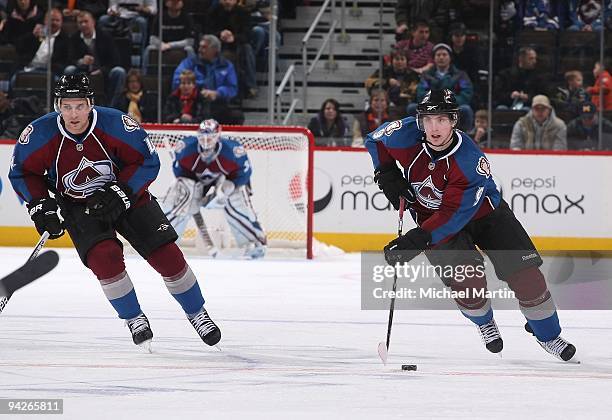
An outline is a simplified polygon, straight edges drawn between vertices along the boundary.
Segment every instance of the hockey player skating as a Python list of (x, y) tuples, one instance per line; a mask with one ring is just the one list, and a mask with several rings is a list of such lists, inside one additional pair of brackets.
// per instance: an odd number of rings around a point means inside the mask
[[(164, 201), (164, 209), (175, 229), (181, 235), (191, 217), (201, 217), (200, 208), (223, 208), (226, 219), (238, 246), (244, 250), (244, 256), (251, 258), (262, 258), (266, 250), (266, 235), (258, 221), (250, 199), (250, 180), (252, 169), (244, 147), (238, 142), (222, 136), (220, 124), (212, 118), (201, 122), (195, 136), (189, 136), (179, 141), (175, 147), (175, 156), (173, 166), (176, 181), (170, 189)], [(200, 221), (199, 234), (207, 235), (205, 228)]]
[[(204, 308), (204, 300), (195, 276), (175, 242), (177, 235), (154, 198), (146, 189), (157, 176), (160, 168), (159, 158), (146, 133), (132, 118), (113, 109), (93, 106), (93, 93), (87, 76), (83, 75), (61, 76), (54, 88), (54, 111), (32, 122), (21, 134), (16, 145), (9, 175), (13, 188), (25, 202), (38, 232), (49, 231), (51, 239), (59, 238), (67, 230), (83, 263), (96, 275), (108, 300), (130, 329), (134, 343), (149, 348), (153, 336), (148, 319), (142, 311), (124, 263), (122, 244), (117, 238), (117, 233), (121, 234), (134, 248), (162, 277), (169, 291), (182, 307), (191, 323), (206, 344), (215, 345), (221, 339), (221, 333)], [(60, 208), (63, 223), (58, 215)]]
[[(451, 90), (431, 90), (417, 107), (417, 118), (411, 117), (384, 124), (367, 136), (366, 146), (372, 158), (375, 169), (375, 181), (397, 210), (400, 196), (404, 197), (418, 226), (388, 244), (384, 249), (386, 261), (391, 264), (407, 263), (424, 251), (431, 264), (437, 266), (482, 265), (482, 257), (476, 246), (489, 256), (499, 278), (505, 281), (518, 298), (520, 308), (527, 321), (525, 328), (536, 337), (538, 343), (549, 353), (564, 361), (574, 360), (576, 348), (560, 336), (561, 330), (555, 305), (539, 267), (543, 263), (530, 238), (507, 204), (501, 197), (492, 178), (488, 159), (465, 133), (455, 129), (458, 121), (458, 105)], [(481, 294), (469, 293), (474, 290), (486, 290), (486, 280), (481, 271), (476, 270), (462, 282), (450, 277), (441, 279), (455, 292), (467, 291), (464, 297), (457, 297), (455, 301), (463, 315), (476, 324), (486, 348), (496, 354), (503, 349), (503, 341), (494, 319), (490, 300)]]

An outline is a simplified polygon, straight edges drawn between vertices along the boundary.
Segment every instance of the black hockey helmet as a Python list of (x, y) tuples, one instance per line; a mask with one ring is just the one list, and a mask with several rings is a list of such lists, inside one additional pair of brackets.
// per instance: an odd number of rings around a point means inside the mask
[(424, 98), (417, 106), (417, 125), (420, 130), (424, 130), (421, 116), (426, 115), (447, 114), (456, 127), (459, 116), (459, 107), (454, 94), (450, 89), (433, 89), (428, 91)]
[(63, 98), (79, 98), (88, 99), (90, 106), (93, 106), (94, 91), (91, 89), (89, 77), (85, 74), (73, 74), (71, 75), (62, 75), (55, 84), (54, 91), (54, 96), (55, 98), (54, 105), (56, 112), (59, 112), (59, 101)]

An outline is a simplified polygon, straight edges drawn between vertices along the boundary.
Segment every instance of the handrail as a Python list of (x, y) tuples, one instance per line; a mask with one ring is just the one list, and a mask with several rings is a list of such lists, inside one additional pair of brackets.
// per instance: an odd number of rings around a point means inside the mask
[(283, 91), (285, 86), (289, 80), (295, 70), (295, 65), (291, 64), (287, 70), (279, 86), (276, 91), (276, 96), (277, 96), (281, 95)]
[[(302, 62), (303, 70), (302, 93), (302, 108), (305, 121), (308, 115), (308, 103), (307, 99), (308, 81), (308, 77), (321, 56), (324, 48), (329, 44), (328, 63), (328, 68), (332, 70), (336, 67), (334, 59), (333, 47), (334, 39), (333, 34), (339, 22), (335, 19), (336, 0), (325, 0), (302, 40)], [(310, 66), (308, 66), (308, 57), (307, 44), (316, 27), (319, 23), (328, 6), (330, 6), (330, 15), (331, 25), (322, 45), (318, 50), (315, 58)]]
[(308, 30), (306, 34), (303, 38), (302, 40), (302, 44), (303, 44), (307, 43), (314, 30), (318, 24), (322, 16), (325, 12), (325, 10), (327, 6), (332, 0), (325, 0), (325, 2), (324, 2)]
[(317, 54), (313, 60), (309, 68), (308, 69), (308, 74), (311, 74), (314, 68), (321, 56), (324, 48), (326, 47), (332, 37), (337, 25), (337, 20), (334, 20), (330, 29), (326, 35), (320, 48), (319, 49)]
[(285, 117), (282, 122), (282, 125), (287, 125), (288, 122), (290, 118), (291, 118), (296, 106), (299, 101), (296, 97), (292, 101), (291, 105)]

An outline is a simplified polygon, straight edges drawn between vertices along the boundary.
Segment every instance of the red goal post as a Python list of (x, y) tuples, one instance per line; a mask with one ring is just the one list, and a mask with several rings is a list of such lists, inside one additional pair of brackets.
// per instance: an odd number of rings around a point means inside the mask
[[(311, 132), (304, 127), (286, 126), (222, 126), (222, 135), (238, 141), (245, 147), (253, 168), (251, 180), (253, 194), (251, 198), (259, 220), (268, 236), (270, 248), (303, 248), (308, 259), (313, 258), (313, 178), (314, 138)], [(194, 135), (198, 125), (186, 124), (143, 124), (143, 128), (148, 132), (150, 140), (158, 150), (162, 164), (160, 175), (151, 187), (152, 192), (159, 197), (163, 196), (174, 179), (171, 164), (171, 153), (176, 143), (186, 136)], [(194, 235), (192, 231), (185, 235)]]

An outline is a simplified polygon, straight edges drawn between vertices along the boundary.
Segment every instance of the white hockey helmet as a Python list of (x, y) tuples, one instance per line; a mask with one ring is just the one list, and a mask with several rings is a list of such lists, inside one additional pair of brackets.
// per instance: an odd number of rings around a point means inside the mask
[(198, 146), (200, 154), (205, 158), (210, 157), (215, 151), (220, 138), (221, 132), (222, 130), (220, 125), (215, 119), (208, 119), (201, 122), (197, 131)]

